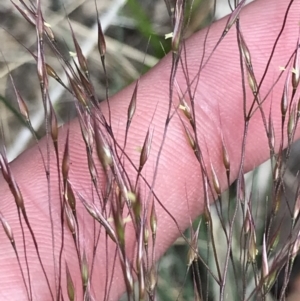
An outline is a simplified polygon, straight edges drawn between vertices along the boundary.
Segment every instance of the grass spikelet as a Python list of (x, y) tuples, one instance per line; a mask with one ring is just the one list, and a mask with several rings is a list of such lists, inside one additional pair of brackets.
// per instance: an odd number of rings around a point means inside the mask
[(137, 99), (137, 94), (139, 82), (139, 80), (137, 80), (135, 86), (131, 99), (131, 100), (128, 107), (127, 114), (127, 120), (126, 131), (126, 135), (125, 142), (127, 139), (127, 133), (129, 129), (132, 119), (136, 111)]
[(139, 233), (138, 242), (138, 247), (136, 263), (137, 271), (138, 275), (139, 289), (139, 299), (140, 301), (145, 300), (146, 291), (145, 290), (145, 284), (144, 265), (143, 261), (144, 253), (143, 255), (144, 247), (144, 222), (145, 221), (141, 220)]
[(180, 48), (181, 43), (183, 27), (184, 15), (184, 9), (185, 1), (183, 0), (178, 0), (175, 5), (174, 22), (174, 26), (172, 38), (171, 47), (174, 54), (179, 54), (177, 53), (180, 52), (179, 46)]
[(124, 277), (125, 283), (126, 283), (127, 293), (129, 300), (132, 299), (134, 285), (132, 271), (131, 273), (131, 268), (127, 258), (125, 256), (122, 261), (122, 265)]
[(238, 3), (233, 11), (230, 15), (228, 19), (227, 23), (223, 32), (222, 37), (223, 37), (228, 33), (231, 28), (235, 23), (238, 19), (241, 11), (243, 7), (244, 6), (246, 1), (244, 0), (243, 0)]
[(79, 193), (78, 196), (81, 201), (89, 214), (103, 226), (105, 230), (108, 235), (112, 240), (112, 241), (117, 242), (118, 240), (114, 230), (109, 223), (100, 212), (93, 203), (90, 204), (86, 202), (86, 201)]
[(55, 147), (56, 155), (58, 154), (58, 124), (56, 114), (54, 110), (52, 105), (50, 105), (50, 119), (51, 131), (51, 135), (54, 146)]
[(186, 101), (185, 101), (184, 97), (180, 97), (180, 105), (179, 107), (183, 112), (186, 117), (189, 121), (193, 129), (195, 129), (195, 122), (192, 111), (190, 107)]
[[(9, 224), (2, 214), (0, 211), (0, 221), (4, 230), (5, 233), (8, 238), (15, 253), (18, 263), (19, 268), (21, 273), (24, 286), (25, 286), (28, 300), (32, 300), (32, 290), (30, 280), (29, 270), (27, 264), (28, 280), (29, 284), (28, 286), (26, 282), (24, 272), (21, 264), (14, 237), (13, 232)], [(28, 288), (29, 285), (29, 289)]]
[(7, 183), (9, 183), (10, 179), (9, 169), (7, 160), (5, 155), (3, 155), (0, 151), (0, 164), (1, 170), (3, 177)]
[(98, 36), (98, 42), (97, 40), (98, 49), (101, 59), (104, 70), (105, 69), (105, 65), (104, 61), (106, 52), (106, 43), (104, 35), (101, 24), (99, 16), (99, 13), (96, 0), (95, 0), (95, 3), (97, 16)]
[(157, 229), (157, 216), (155, 206), (155, 202), (153, 202), (150, 216), (150, 225), (152, 234), (153, 242), (153, 246), (155, 243), (155, 241)]
[(137, 225), (140, 225), (141, 217), (142, 208), (142, 204), (139, 193), (138, 194), (130, 193), (132, 194), (131, 198), (131, 202), (134, 215)]
[(11, 2), (15, 7), (21, 14), (24, 18), (26, 20), (30, 23), (30, 24), (35, 26), (35, 16), (33, 12), (22, 2), (22, 4), (26, 7), (24, 8), (19, 6), (12, 0), (10, 0)]
[(250, 232), (248, 244), (248, 260), (250, 263), (254, 263), (256, 262), (256, 258), (258, 253), (256, 241), (256, 235), (255, 230), (253, 226), (250, 227)]
[[(67, 205), (65, 205), (65, 209), (66, 219), (69, 229), (73, 237), (76, 238), (76, 226), (75, 220), (71, 210), (69, 206)], [(76, 243), (76, 239), (75, 238), (75, 241)]]
[(88, 160), (88, 167), (90, 174), (92, 180), (95, 186), (97, 186), (97, 172), (94, 162), (92, 155), (89, 151), (87, 154)]
[(211, 169), (213, 182), (213, 186), (218, 197), (219, 199), (221, 196), (221, 190), (220, 183), (218, 179), (217, 175), (213, 166), (211, 162)]
[(287, 135), (289, 144), (291, 144), (293, 140), (294, 133), (296, 124), (296, 106), (297, 105), (293, 104), (290, 112), (289, 117), (287, 129)]
[(16, 87), (12, 78), (11, 74), (9, 74), (10, 76), (11, 81), (16, 95), (19, 108), (21, 114), (24, 118), (26, 122), (27, 123), (31, 125), (29, 116), (29, 112), (26, 104), (24, 100), (19, 92)]
[(68, 74), (68, 78), (75, 96), (79, 103), (80, 104), (89, 112), (90, 110), (90, 106), (89, 102), (88, 97), (85, 92), (83, 88), (83, 87), (76, 83), (74, 79), (72, 79)]
[(110, 148), (102, 133), (98, 127), (96, 121), (94, 121), (94, 129), (95, 137), (96, 149), (99, 161), (100, 161), (104, 170), (106, 171), (108, 167), (111, 167), (113, 163), (113, 156)]
[(293, 100), (297, 90), (300, 80), (300, 70), (299, 53), (299, 44), (300, 46), (299, 40), (299, 36), (297, 42), (296, 51), (294, 57), (292, 73), (292, 89), (293, 87), (292, 97), (291, 99)]
[(271, 157), (273, 157), (275, 145), (275, 138), (273, 122), (271, 117), (271, 113), (269, 116), (268, 134), (269, 142)]
[(222, 154), (223, 164), (226, 170), (227, 180), (229, 183), (230, 181), (230, 159), (225, 143), (223, 138), (222, 140)]
[(254, 73), (250, 70), (252, 69), (247, 68), (247, 75), (249, 86), (254, 96), (256, 96), (258, 92), (258, 87)]
[(197, 247), (199, 233), (201, 222), (198, 225), (196, 230), (192, 235), (190, 246), (188, 251), (187, 260), (187, 266), (189, 267), (191, 266), (193, 262), (198, 260), (198, 245)]
[(72, 187), (69, 181), (70, 180), (67, 180), (66, 185), (66, 189), (67, 195), (66, 193), (65, 197), (67, 200), (68, 204), (70, 207), (76, 219), (76, 200), (74, 192)]
[(37, 0), (36, 22), (36, 26), (38, 41), (38, 43), (42, 44), (43, 42), (44, 29), (43, 18), (41, 10), (41, 4), (40, 0)]
[(188, 128), (188, 127), (184, 125), (184, 129), (185, 131), (186, 137), (190, 146), (193, 150), (196, 155), (197, 149), (197, 145), (193, 136), (191, 132)]
[(90, 276), (89, 273), (89, 267), (86, 255), (86, 252), (84, 248), (83, 253), (81, 260), (81, 277), (82, 281), (83, 291), (84, 296), (85, 296), (88, 286)]
[(274, 168), (273, 175), (273, 179), (274, 183), (277, 183), (280, 178), (281, 168), (282, 163), (281, 159), (280, 159), (276, 161)]
[(155, 296), (155, 294), (157, 283), (158, 282), (156, 269), (155, 265), (152, 265), (149, 272), (148, 277), (148, 286), (147, 290), (150, 298), (150, 300), (154, 300)]
[(75, 47), (76, 55), (78, 59), (79, 64), (81, 69), (84, 73), (87, 78), (89, 78), (89, 75), (87, 61), (82, 52), (82, 50), (77, 40), (72, 27), (69, 18), (68, 21), (71, 32), (72, 38), (73, 38), (73, 42)]
[(117, 184), (122, 196), (126, 202), (128, 208), (131, 208), (130, 192), (127, 185), (125, 175), (123, 175), (123, 174), (120, 167), (117, 163), (113, 155), (112, 160), (113, 158), (112, 171), (113, 173)]
[(239, 45), (241, 49), (242, 55), (246, 65), (249, 70), (253, 71), (251, 57), (249, 49), (243, 36), (241, 32), (240, 31), (238, 32), (239, 36)]
[(117, 238), (118, 240), (118, 244), (124, 256), (125, 254), (125, 230), (123, 218), (120, 211), (120, 208), (115, 208), (113, 205), (112, 209), (113, 217), (116, 233)]
[(56, 72), (50, 65), (46, 63), (46, 65), (45, 63), (47, 75), (53, 78), (66, 89), (68, 89), (68, 87), (66, 87)]
[(13, 233), (11, 228), (9, 224), (5, 218), (3, 216), (1, 212), (0, 213), (0, 221), (5, 232), (9, 240), (14, 247), (15, 243)]
[(149, 128), (148, 130), (143, 144), (143, 146), (141, 152), (139, 166), (138, 172), (140, 173), (142, 170), (144, 166), (148, 159), (150, 152), (152, 143), (153, 133), (153, 129), (151, 132)]
[[(9, 182), (6, 184), (8, 184), (12, 194), (14, 197), (15, 202), (17, 206), (18, 210), (20, 210), (23, 212), (25, 212), (24, 201), (20, 190), (19, 187), (16, 182), (14, 178), (9, 171)], [(9, 168), (7, 165), (7, 169), (9, 170)]]
[(68, 179), (70, 164), (69, 147), (69, 131), (66, 138), (66, 140), (63, 157), (62, 164), (62, 169), (61, 167), (62, 173), (64, 184), (65, 189), (64, 189), (66, 192), (66, 182)]
[(78, 107), (77, 113), (78, 111), (78, 116), (82, 137), (83, 139), (88, 153), (92, 153), (94, 141), (94, 138), (92, 126), (90, 122), (89, 121), (89, 117), (87, 113), (85, 112), (82, 113)]
[(285, 119), (288, 108), (289, 103), (288, 90), (289, 80), (289, 76), (288, 76), (285, 82), (285, 83), (282, 95), (281, 102), (281, 106), (282, 122), (282, 126), (283, 126)]
[(144, 228), (144, 233), (143, 235), (144, 245), (146, 253), (147, 254), (148, 254), (149, 238), (149, 230), (147, 226), (147, 224), (145, 221)]
[(296, 256), (298, 254), (300, 247), (300, 232), (298, 232), (298, 235), (297, 235), (295, 240), (292, 246), (292, 250), (291, 255), (292, 258)]
[(47, 36), (52, 43), (55, 44), (56, 42), (55, 36), (51, 28), (51, 25), (45, 22), (44, 23), (44, 31)]
[(66, 262), (66, 271), (67, 287), (68, 297), (70, 301), (74, 301), (75, 299), (75, 288), (74, 283), (71, 276), (68, 265), (67, 264)]
[(264, 283), (269, 275), (269, 269), (267, 253), (266, 244), (265, 234), (263, 237), (262, 254), (262, 278)]
[(251, 216), (248, 208), (246, 211), (246, 213), (245, 218), (243, 224), (243, 232), (245, 235), (249, 233), (251, 228)]
[(37, 43), (37, 72), (41, 88), (41, 89), (43, 100), (45, 110), (45, 114), (47, 112), (46, 105), (46, 93), (45, 88), (47, 89), (48, 85), (48, 81), (47, 76), (45, 64), (44, 47), (44, 40), (43, 36), (44, 32), (44, 27), (42, 14), (41, 10), (40, 1), (38, 0), (37, 3), (37, 17), (36, 21)]
[(272, 253), (276, 248), (278, 245), (280, 238), (280, 232), (278, 228), (277, 230), (273, 236), (269, 238), (268, 245), (267, 247), (268, 253)]

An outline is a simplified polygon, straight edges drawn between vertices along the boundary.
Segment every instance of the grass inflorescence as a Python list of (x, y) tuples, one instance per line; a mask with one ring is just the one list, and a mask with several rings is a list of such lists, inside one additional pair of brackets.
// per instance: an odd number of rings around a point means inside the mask
[[(125, 103), (117, 107), (111, 93), (119, 88), (114, 78), (110, 49), (113, 38), (106, 36), (99, 1), (92, 3), (95, 14), (93, 48), (97, 49), (98, 57), (87, 55), (76, 34), (80, 25), (73, 20), (67, 4), (61, 6), (61, 13), (68, 29), (61, 35), (46, 16), (44, 3), (40, 0), (17, 1), (11, 0), (8, 6), (16, 12), (35, 30), (29, 33), (34, 45), (29, 45), (14, 33), (10, 33), (32, 61), (35, 68), (21, 75), (21, 81), (33, 77), (39, 89), (38, 95), (42, 109), (42, 129), (38, 128), (33, 120), (29, 101), (22, 94), (12, 68), (11, 59), (3, 55), (3, 63), (12, 93), (0, 98), (4, 105), (13, 97), (18, 105), (8, 107), (26, 128), (31, 137), (43, 169), (42, 181), (44, 188), (29, 188), (14, 175), (15, 168), (9, 164), (4, 142), (0, 150), (1, 186), (6, 185), (11, 205), (16, 207), (17, 224), (6, 207), (0, 208), (1, 240), (9, 243), (20, 281), (11, 285), (24, 293), (17, 300), (111, 300), (119, 298), (126, 300), (291, 300), (297, 290), (294, 273), (299, 249), (299, 184), (294, 142), (300, 115), (299, 84), (299, 33), (295, 34), (294, 46), (281, 62), (277, 72), (271, 72), (291, 14), (296, 1), (288, 0), (279, 20), (279, 25), (262, 67), (257, 65), (259, 54), (243, 23), (247, 15), (246, 0), (228, 2), (231, 11), (217, 37), (211, 38), (217, 2), (207, 3), (207, 13), (200, 17), (204, 1), (164, 0), (168, 22), (164, 32), (169, 39), (153, 27), (150, 16), (139, 2), (130, 0), (127, 9), (141, 13), (141, 20), (136, 15), (132, 19), (143, 37), (145, 54), (138, 49), (131, 49), (142, 56), (138, 64), (131, 63), (124, 55), (124, 65), (128, 66), (129, 82), (135, 79)], [(205, 109), (206, 103), (215, 103), (216, 99), (209, 99), (210, 93), (202, 93), (210, 79), (202, 77), (219, 55), (229, 35), (236, 47), (235, 66), (239, 68), (238, 85), (240, 96), (238, 121), (240, 137), (232, 138), (236, 133), (227, 131), (223, 103), (218, 100), (215, 108), (217, 119), (213, 120)], [(145, 66), (149, 68), (159, 60), (154, 55), (169, 52), (168, 77), (164, 83), (163, 110), (154, 98), (149, 115), (137, 131), (137, 125), (146, 96), (147, 78), (142, 76)], [(192, 179), (198, 175), (197, 192), (191, 192), (190, 183), (177, 181), (174, 175), (164, 175), (164, 168), (169, 171), (167, 155), (182, 160), (191, 157), (194, 170), (183, 171)], [(264, 134), (269, 161), (259, 168), (247, 174), (258, 162), (249, 165), (249, 157), (254, 157), (252, 123), (261, 123), (260, 132)], [(167, 195), (175, 190), (178, 183), (182, 184), (184, 193), (177, 197), (186, 211), (185, 220), (167, 203), (176, 197)], [(169, 148), (175, 128), (180, 130), (185, 153), (172, 155)], [(198, 17), (203, 21), (196, 28), (206, 25), (196, 52), (190, 49), (196, 46), (187, 38), (195, 28)], [(67, 97), (66, 113), (60, 112), (53, 90), (59, 91), (58, 103)], [(224, 94), (223, 98), (230, 103), (230, 93), (215, 85), (214, 89)], [(163, 175), (168, 178), (165, 195), (161, 195)], [(225, 62), (214, 72), (230, 73)], [(174, 241), (175, 231), (179, 238), (163, 256), (167, 244)], [(65, 115), (66, 126), (59, 130), (60, 115)], [(2, 142), (9, 138), (2, 120)], [(280, 110), (280, 124), (273, 113)], [(167, 225), (164, 219), (171, 219), (172, 231)], [(195, 66), (191, 63), (190, 52), (194, 53)], [(35, 206), (44, 213), (36, 217)], [(0, 295), (6, 296), (6, 287), (0, 289)], [(77, 127), (69, 120), (76, 116)], [(94, 75), (99, 73), (102, 78), (97, 82)], [(121, 111), (126, 121), (120, 122)], [(280, 88), (280, 102), (276, 94)], [(195, 218), (195, 211), (203, 214)], [(51, 239), (46, 244), (43, 236)], [(46, 138), (39, 140), (42, 132)], [(159, 90), (155, 96), (161, 97)], [(197, 195), (197, 200), (189, 199)]]

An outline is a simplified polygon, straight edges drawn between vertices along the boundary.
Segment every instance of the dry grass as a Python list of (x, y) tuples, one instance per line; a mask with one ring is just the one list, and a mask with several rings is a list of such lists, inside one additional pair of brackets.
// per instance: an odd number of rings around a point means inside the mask
[[(288, 124), (288, 148), (275, 153), (272, 119), (261, 109), (260, 86), (253, 68), (247, 41), (240, 30), (239, 16), (245, 1), (241, 1), (231, 14), (215, 49), (217, 48), (230, 30), (236, 27), (243, 78), (241, 85), (252, 90), (253, 102), (244, 115), (244, 140), (238, 178), (228, 191), (223, 192), (213, 162), (207, 168), (200, 145), (192, 84), (187, 78), (187, 91), (178, 91), (176, 84), (176, 73), (185, 56), (184, 39), (199, 27), (212, 23), (212, 7), (200, 1), (191, 2), (177, 1), (170, 23), (166, 8), (161, 16), (154, 14), (161, 9), (162, 1), (134, 6), (134, 1), (129, 1), (126, 7), (124, 1), (96, 3), (101, 24), (98, 20), (94, 1), (66, 1), (63, 8), (56, 10), (47, 2), (33, 6), (18, 3), (19, 11), (8, 1), (0, 6), (0, 12), (5, 17), (1, 23), (0, 40), (7, 41), (1, 49), (3, 54), (0, 66), (1, 119), (9, 161), (30, 144), (38, 143), (38, 138), (47, 133), (53, 146), (56, 154), (59, 186), (61, 193), (61, 222), (67, 225), (72, 236), (81, 274), (83, 296), (77, 296), (77, 300), (88, 300), (93, 297), (90, 282), (95, 266), (87, 261), (86, 250), (80, 246), (79, 235), (82, 225), (78, 219), (76, 202), (81, 202), (99, 229), (104, 231), (115, 247), (115, 256), (120, 261), (128, 300), (266, 300), (285, 300), (293, 265), (299, 248), (298, 235), (298, 169), (292, 170), (295, 148), (291, 146), (299, 117), (299, 102), (296, 98), (299, 81), (298, 71), (287, 77), (281, 105), (282, 121), (282, 141), (285, 134), (284, 124)], [(182, 246), (178, 241), (160, 263), (156, 263), (156, 239), (159, 222), (156, 209), (162, 205), (153, 192), (158, 168), (170, 121), (174, 113), (179, 115), (189, 144), (202, 172), (205, 195), (205, 210), (203, 215), (193, 222), (185, 233), (180, 233)], [(99, 102), (130, 83), (158, 62), (164, 52), (156, 54), (160, 40), (168, 45), (172, 54), (172, 67), (169, 80), (169, 103), (162, 140), (158, 154), (152, 184), (144, 179), (143, 170), (152, 148), (153, 128), (149, 127), (142, 146), (138, 166), (133, 166), (136, 173), (134, 181), (130, 180), (124, 161), (129, 159), (124, 151), (137, 104), (139, 84), (137, 80), (128, 111), (124, 145), (119, 145), (111, 128), (110, 116), (106, 119), (99, 109)], [(63, 158), (59, 159), (57, 141), (58, 125), (78, 116), (86, 152), (87, 166), (97, 202), (86, 200), (80, 191), (75, 191), (69, 176), (70, 166), (69, 135), (66, 140)], [(249, 126), (253, 114), (259, 111), (265, 122), (265, 131), (269, 139), (270, 160), (267, 185), (259, 187), (261, 169), (245, 176), (243, 172), (243, 159)], [(23, 199), (3, 151), (0, 157), (0, 163), (4, 179), (8, 183), (17, 208), (21, 227), (29, 230), (45, 280), (49, 282)], [(75, 285), (67, 265), (66, 275), (62, 275), (63, 257), (57, 259), (53, 258), (58, 278), (55, 291), (48, 287), (53, 300), (61, 300), (61, 278), (66, 276), (69, 301), (74, 299)], [(126, 248), (127, 220), (132, 223), (134, 230), (136, 259), (132, 260)], [(20, 268), (28, 300), (32, 299), (29, 269), (24, 242), (26, 268)], [(226, 145), (222, 140), (224, 169), (230, 187), (231, 164)], [(19, 253), (7, 222), (0, 212), (0, 221), (19, 261)], [(150, 11), (150, 24), (130, 15), (132, 9), (141, 12)], [(141, 183), (146, 183), (152, 193), (148, 199), (142, 199), (139, 189)], [(293, 70), (299, 70), (298, 47), (291, 58)], [(106, 185), (105, 194), (100, 188), (99, 173), (104, 173)], [(165, 41), (161, 33), (173, 30), (170, 43)], [(180, 105), (175, 112), (173, 94), (179, 94)], [(157, 33), (148, 44), (149, 24)], [(95, 251), (99, 246), (100, 230), (95, 232)], [(108, 299), (111, 279), (107, 277), (105, 287)], [(47, 154), (44, 159), (45, 175), (49, 169)], [(279, 201), (288, 197), (292, 202), (283, 202), (286, 206), (279, 206)], [(15, 149), (23, 134), (22, 148)], [(281, 286), (276, 278), (283, 270)], [(216, 199), (215, 207), (211, 205), (212, 196)], [(286, 223), (280, 223), (284, 214)], [(121, 42), (115, 39), (123, 35)], [(292, 93), (288, 93), (288, 86), (292, 88)], [(287, 234), (282, 238), (283, 228)], [(52, 36), (52, 29), (55, 34), (55, 42)], [(177, 260), (174, 253), (179, 250)], [(171, 7), (173, 1), (166, 1)], [(61, 245), (61, 255), (65, 246)], [(35, 113), (41, 120), (35, 119)]]

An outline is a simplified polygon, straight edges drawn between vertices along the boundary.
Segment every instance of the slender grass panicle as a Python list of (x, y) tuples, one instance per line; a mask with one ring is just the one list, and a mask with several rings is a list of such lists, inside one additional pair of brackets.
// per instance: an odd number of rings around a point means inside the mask
[[(0, 89), (1, 144), (0, 151), (0, 300), (71, 300), (202, 300), (285, 300), (290, 301), (299, 299), (299, 170), (299, 142), (300, 95), (299, 91), (300, 7), (298, 0), (284, 0), (275, 4), (270, 0), (258, 0), (248, 5), (246, 0), (222, 1), (195, 0), (155, 1), (120, 0), (106, 1), (5, 0), (0, 6), (0, 39), (9, 47), (1, 46)], [(30, 141), (19, 143), (33, 146), (13, 162), (9, 159), (14, 136), (20, 141), (14, 124), (20, 123), (31, 136)], [(227, 16), (217, 21), (221, 3), (227, 7)], [(14, 25), (1, 20), (2, 14), (12, 16)], [(35, 111), (42, 122), (39, 126), (34, 116)], [(113, 95), (127, 85), (126, 89)]]

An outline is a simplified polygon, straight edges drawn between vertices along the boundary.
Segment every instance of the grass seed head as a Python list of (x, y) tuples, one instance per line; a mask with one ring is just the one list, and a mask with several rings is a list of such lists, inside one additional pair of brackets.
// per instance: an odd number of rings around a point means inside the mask
[(256, 79), (254, 74), (251, 69), (248, 68), (246, 69), (249, 86), (254, 96), (256, 96), (258, 91), (258, 88)]
[(139, 222), (141, 219), (142, 203), (140, 198), (140, 194), (139, 193), (136, 195), (131, 192), (132, 197), (130, 197), (131, 202), (133, 211), (134, 212), (134, 216), (136, 220), (136, 221), (139, 225)]
[(269, 128), (268, 133), (271, 149), (272, 150), (274, 150), (275, 146), (275, 134), (274, 130), (273, 121), (271, 117), (271, 115), (270, 113), (269, 120)]
[(70, 231), (72, 235), (75, 235), (76, 233), (76, 223), (72, 212), (69, 206), (66, 203), (65, 208), (65, 210), (66, 220)]
[(89, 110), (89, 101), (87, 96), (84, 90), (81, 86), (82, 85), (77, 84), (74, 79), (72, 79), (69, 75), (69, 81), (71, 85), (73, 91), (80, 105), (81, 104), (88, 112)]
[(112, 210), (114, 223), (115, 227), (116, 235), (117, 236), (119, 245), (122, 251), (126, 250), (125, 249), (125, 230), (123, 218), (119, 207), (115, 208), (113, 205)]
[(288, 93), (288, 87), (289, 77), (287, 77), (284, 87), (281, 100), (281, 113), (283, 118), (285, 118), (288, 107), (289, 100)]
[(183, 97), (181, 97), (180, 100), (180, 105), (179, 107), (189, 121), (193, 129), (194, 127), (195, 129), (195, 122), (193, 117), (192, 114), (191, 110), (189, 106)]
[(9, 224), (0, 211), (0, 221), (4, 230), (4, 231), (6, 234), (8, 238), (11, 243), (14, 243), (14, 238), (12, 230)]
[(183, 29), (184, 11), (184, 5), (185, 1), (181, 0), (177, 0), (175, 5), (175, 9), (174, 20), (175, 21), (174, 26), (172, 38), (171, 46), (173, 53), (178, 53), (180, 49), (179, 48), (181, 44), (182, 34)]
[(186, 125), (183, 124), (186, 136), (187, 139), (189, 144), (193, 150), (194, 152), (195, 154), (197, 150), (197, 149), (195, 140), (192, 134)]
[(299, 70), (300, 66), (299, 59), (299, 39), (298, 37), (296, 52), (294, 58), (293, 64), (292, 77), (292, 83), (293, 91), (295, 92), (297, 90), (300, 80), (300, 72)]
[(139, 79), (136, 83), (131, 99), (130, 103), (128, 107), (127, 114), (127, 128), (131, 122), (132, 119), (134, 115), (136, 110), (137, 97), (137, 93), (139, 81)]
[(97, 176), (97, 169), (96, 169), (94, 161), (91, 153), (89, 152), (87, 152), (88, 162), (88, 167), (92, 181), (95, 182), (96, 182), (98, 177)]
[(14, 197), (17, 207), (23, 212), (25, 212), (24, 202), (23, 197), (20, 190), (18, 185), (17, 184), (14, 178), (11, 175), (10, 188), (10, 189)]
[(238, 4), (230, 15), (227, 22), (226, 26), (223, 32), (222, 37), (224, 37), (229, 31), (234, 24), (238, 19), (243, 6), (244, 6), (246, 0), (243, 0), (238, 3), (240, 4)]
[(271, 252), (277, 248), (275, 247), (277, 247), (280, 240), (280, 233), (279, 228), (272, 236), (269, 240), (267, 248), (268, 252)]
[(85, 250), (83, 250), (83, 253), (81, 261), (81, 271), (82, 283), (85, 291), (88, 285), (89, 279), (89, 266), (88, 264)]
[(79, 64), (81, 69), (87, 77), (88, 79), (89, 75), (87, 61), (85, 57), (82, 52), (82, 50), (76, 38), (72, 27), (69, 18), (68, 20), (71, 31), (72, 36), (75, 49)]
[(106, 53), (106, 43), (104, 35), (101, 24), (99, 17), (97, 17), (98, 33), (98, 49), (101, 57), (104, 57)]
[(11, 81), (16, 95), (19, 108), (21, 114), (24, 118), (26, 122), (29, 122), (29, 112), (26, 104), (24, 100), (18, 90), (17, 90), (12, 77), (9, 73)]
[(38, 39), (41, 43), (43, 41), (44, 29), (44, 25), (42, 13), (41, 8), (41, 4), (40, 0), (37, 0), (37, 4), (36, 19), (36, 27), (35, 25), (37, 32)]
[(67, 181), (69, 173), (70, 163), (69, 146), (69, 130), (66, 139), (65, 147), (63, 156), (62, 165), (62, 173), (64, 181)]
[(216, 194), (217, 192), (218, 197), (222, 196), (221, 195), (221, 190), (220, 183), (218, 179), (217, 175), (213, 166), (211, 162), (211, 168), (212, 176), (213, 184)]
[(269, 269), (267, 253), (266, 244), (265, 233), (263, 236), (262, 254), (262, 278), (265, 279), (266, 279), (269, 274)]
[(109, 166), (112, 167), (113, 163), (113, 156), (110, 148), (102, 133), (98, 127), (96, 122), (94, 122), (94, 131), (95, 135), (96, 149), (99, 161), (100, 161), (104, 170), (106, 171)]
[(242, 55), (247, 67), (248, 68), (252, 70), (252, 65), (250, 52), (245, 41), (240, 31), (239, 34), (239, 43), (241, 50)]
[(144, 245), (146, 249), (148, 247), (149, 239), (149, 231), (147, 226), (146, 225), (145, 223), (144, 232), (143, 238), (144, 240)]
[(76, 211), (76, 200), (74, 192), (70, 182), (69, 183), (69, 179), (66, 184), (67, 188), (67, 193), (66, 197), (68, 204), (73, 212), (73, 215)]
[(3, 177), (8, 184), (10, 181), (10, 173), (8, 163), (6, 158), (1, 152), (0, 155), (0, 164), (1, 170)]
[(50, 106), (50, 117), (51, 131), (51, 135), (53, 143), (56, 144), (58, 140), (58, 126), (56, 114), (53, 108), (52, 103)]
[(287, 133), (289, 140), (292, 138), (295, 128), (296, 124), (296, 104), (293, 104), (292, 108), (289, 115), (288, 125), (287, 129)]
[(153, 130), (151, 131), (148, 129), (144, 142), (141, 153), (140, 158), (140, 160), (139, 171), (140, 173), (148, 159), (150, 153), (152, 141), (153, 134)]
[(21, 4), (25, 6), (26, 7), (22, 7), (18, 6), (15, 2), (11, 0), (11, 1), (15, 7), (21, 14), (24, 18), (26, 20), (32, 25), (35, 26), (36, 22), (36, 18), (34, 13), (26, 6), (24, 2)]
[(106, 232), (108, 235), (112, 240), (112, 241), (116, 243), (118, 240), (115, 232), (109, 223), (99, 211), (95, 205), (96, 204), (90, 203), (90, 204), (86, 202), (86, 201), (80, 194), (78, 195), (82, 203), (86, 209), (88, 213), (104, 227)]
[(157, 274), (156, 270), (155, 265), (152, 265), (150, 269), (148, 277), (149, 281), (148, 291), (150, 292), (150, 295), (153, 295), (157, 284), (158, 279), (157, 278)]
[(150, 216), (150, 225), (152, 233), (152, 234), (155, 238), (156, 235), (157, 229), (157, 218), (155, 206), (154, 200), (153, 202)]
[(250, 234), (248, 244), (248, 261), (252, 263), (255, 263), (256, 261), (256, 257), (258, 253), (256, 241), (256, 235), (254, 227), (252, 225), (250, 232)]
[(75, 289), (73, 281), (67, 264), (66, 262), (66, 273), (67, 283), (67, 287), (68, 297), (70, 301), (74, 301), (75, 299)]

